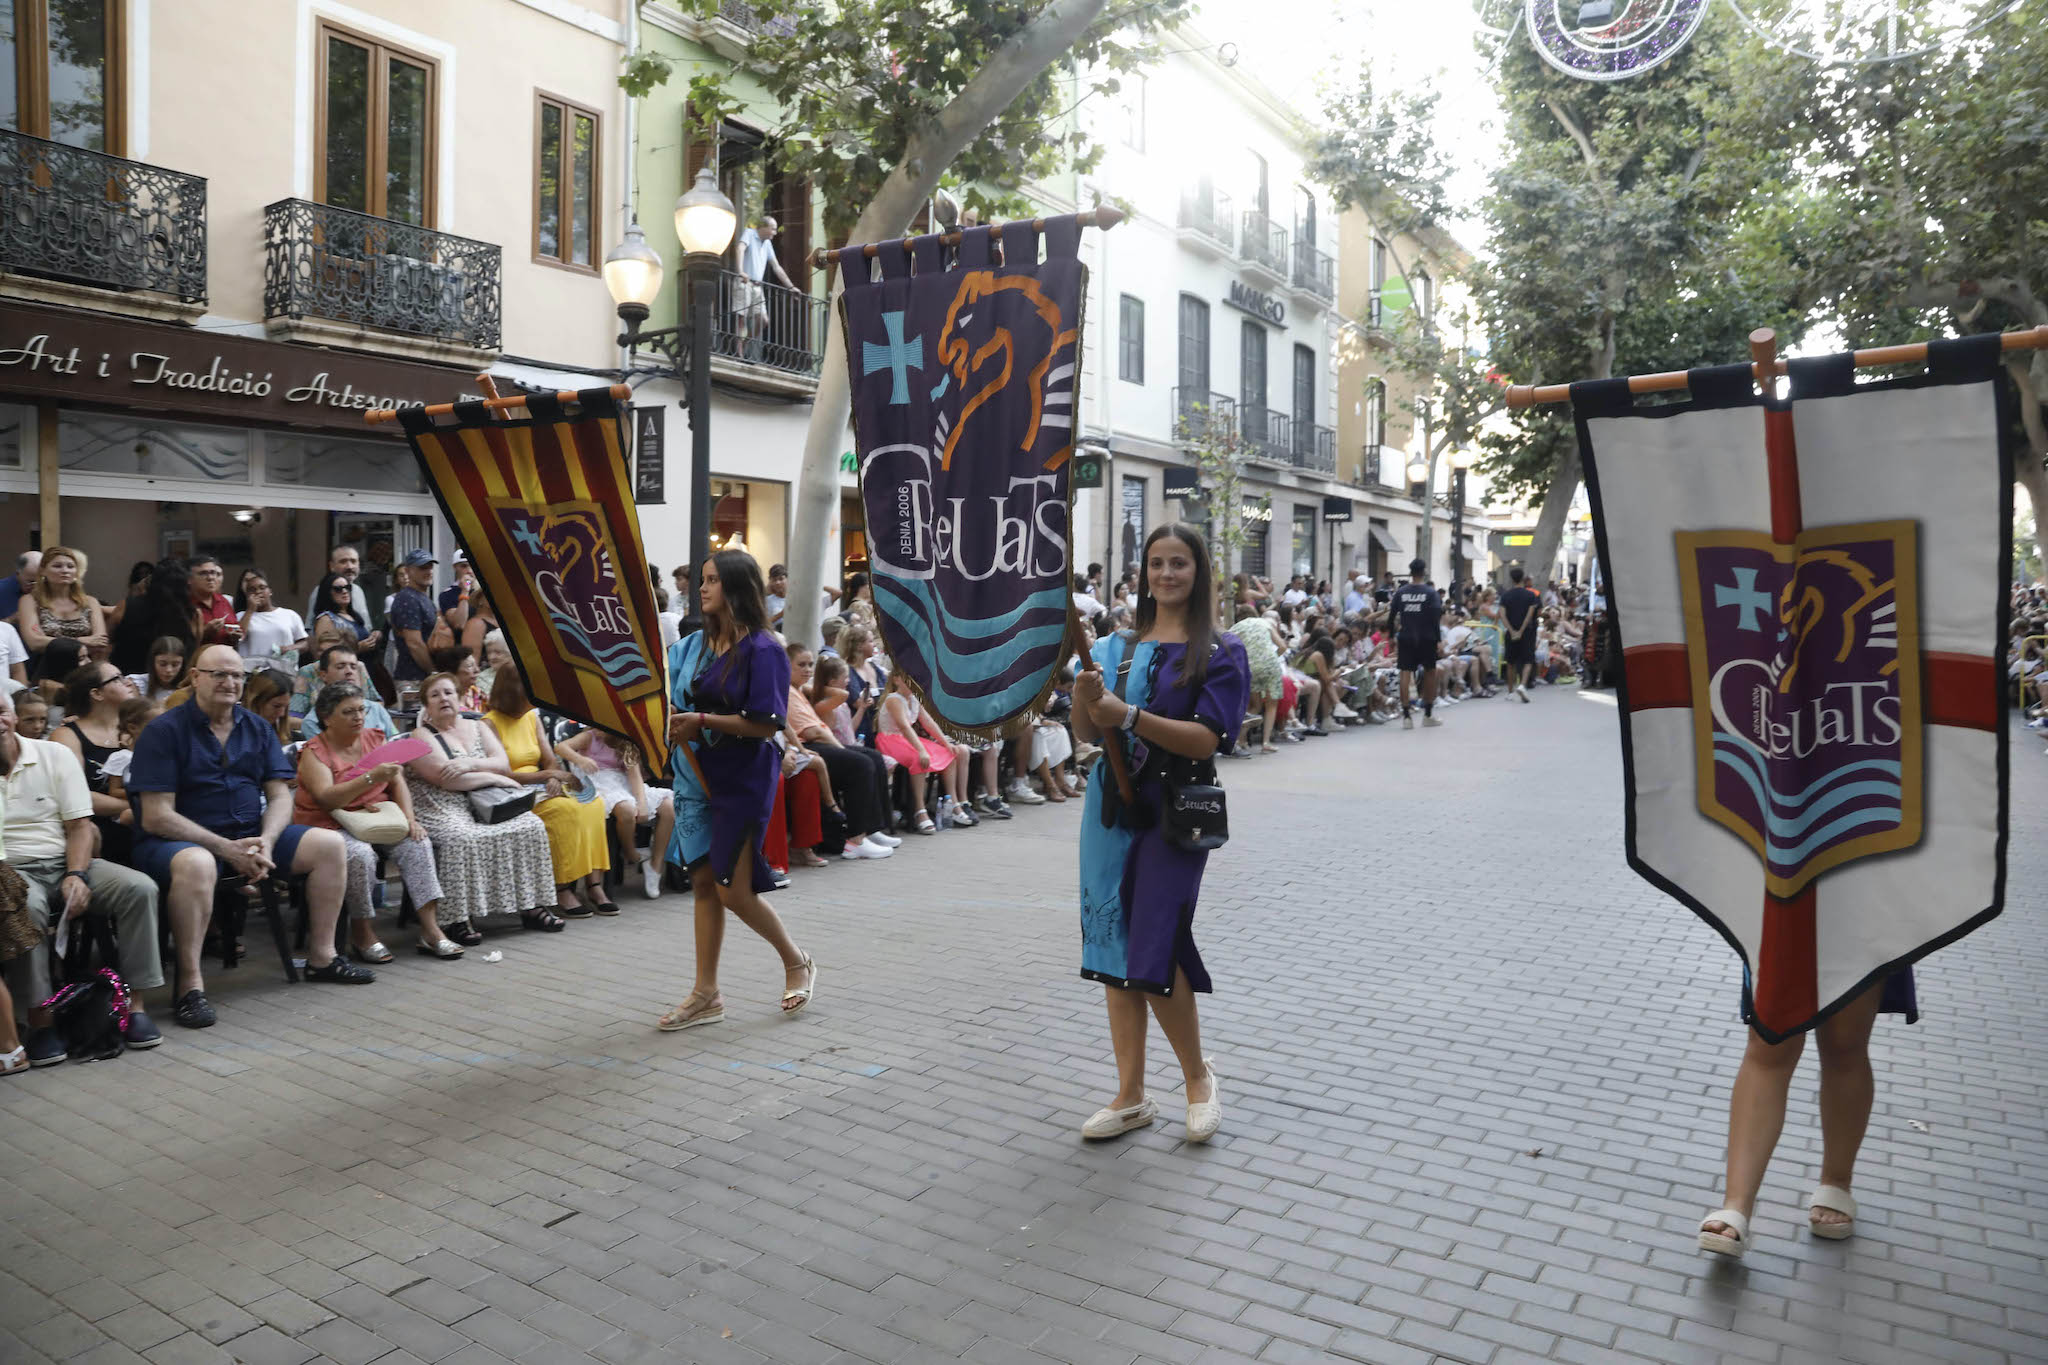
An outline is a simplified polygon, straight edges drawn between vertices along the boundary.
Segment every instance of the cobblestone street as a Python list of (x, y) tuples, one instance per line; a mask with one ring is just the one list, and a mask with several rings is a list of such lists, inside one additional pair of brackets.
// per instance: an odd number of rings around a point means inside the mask
[(1440, 731), (1355, 731), (1226, 768), (1235, 838), (1212, 860), (1196, 930), (1217, 985), (1202, 1018), (1226, 1108), (1213, 1146), (1183, 1144), (1178, 1073), (1155, 1029), (1151, 1064), (1163, 1122), (1109, 1145), (1083, 1146), (1077, 1128), (1115, 1087), (1100, 990), (1076, 977), (1075, 805), (1021, 808), (1011, 823), (910, 841), (886, 866), (833, 864), (772, 898), (822, 968), (818, 1002), (798, 1021), (775, 1017), (782, 976), (766, 947), (736, 924), (727, 935), (724, 1025), (663, 1036), (651, 1020), (689, 987), (688, 900), (618, 893), (626, 913), (547, 936), (504, 929), (458, 964), (415, 958), (408, 931), (386, 934), (400, 958), (365, 990), (286, 985), (262, 941), (239, 969), (210, 976), (220, 1024), (109, 1063), (68, 1065), (1, 1082), (0, 1360), (489, 1365), (594, 1360), (809, 1365), (942, 1361), (1178, 1365), (1262, 1362), (2018, 1362), (2048, 1359), (2048, 904), (2047, 769), (2037, 736), (2014, 732), (2012, 900), (2004, 917), (1921, 966), (1921, 1024), (1880, 1021), (1874, 1042), (1879, 1099), (1856, 1185), (1863, 1217), (1852, 1241), (1813, 1241), (1803, 1223), (1819, 1155), (1810, 1050), (1744, 1263), (1723, 1264), (1693, 1249), (1696, 1221), (1717, 1204), (1728, 1086), (1742, 1047), (1736, 958), (1711, 931), (1625, 869), (1613, 698), (1564, 690), (1451, 708)]

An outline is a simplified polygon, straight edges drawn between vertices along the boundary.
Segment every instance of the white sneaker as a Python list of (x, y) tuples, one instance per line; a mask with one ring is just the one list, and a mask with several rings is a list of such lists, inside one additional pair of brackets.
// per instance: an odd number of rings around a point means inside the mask
[(1530, 703), (1531, 699), (1525, 687), (1518, 684), (1514, 690), (1515, 694), (1519, 697), (1522, 702), (1526, 704)]
[(869, 844), (863, 840), (846, 844), (841, 853), (842, 860), (882, 859), (893, 856), (893, 850)]
[(658, 899), (662, 890), (662, 860), (649, 856), (641, 861), (641, 870), (645, 895), (649, 899)]
[(894, 840), (880, 843), (872, 833), (860, 842), (866, 847), (878, 850), (881, 856), (889, 856), (893, 854), (895, 847), (902, 841)]
[(1402, 728), (1405, 730), (1412, 730), (1416, 727), (1412, 714), (1402, 716)]
[(1439, 727), (1443, 724), (1440, 718), (1431, 715), (1424, 718), (1423, 725), (1426, 728), (1434, 728)]
[(1004, 790), (1004, 797), (1009, 802), (1028, 805), (1045, 804), (1046, 798), (1023, 781), (1013, 780)]
[(897, 847), (904, 843), (902, 839), (877, 830), (865, 836), (865, 841), (892, 849)]

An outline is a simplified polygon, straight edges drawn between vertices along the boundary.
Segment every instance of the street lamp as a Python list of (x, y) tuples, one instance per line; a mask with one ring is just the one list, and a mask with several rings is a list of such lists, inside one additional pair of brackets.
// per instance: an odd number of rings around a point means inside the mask
[(1466, 495), (1468, 471), (1476, 459), (1476, 453), (1468, 446), (1458, 446), (1451, 451), (1450, 460), (1454, 473), (1452, 491), (1452, 578), (1454, 584), (1465, 579), (1470, 566), (1464, 555), (1463, 518)]
[[(688, 332), (680, 328), (641, 329), (661, 288), (664, 270), (660, 255), (646, 243), (637, 222), (629, 225), (621, 244), (607, 254), (601, 272), (626, 330), (617, 340), (630, 353), (644, 346), (668, 357), (667, 375), (687, 379), (692, 446), (689, 539), (690, 572), (697, 575), (709, 553), (710, 411), (710, 359), (720, 263), (734, 236), (738, 215), (731, 201), (718, 188), (710, 165), (699, 169), (692, 187), (675, 201), (675, 231), (685, 253), (682, 265)], [(684, 616), (695, 617), (700, 606), (695, 600), (685, 605)]]

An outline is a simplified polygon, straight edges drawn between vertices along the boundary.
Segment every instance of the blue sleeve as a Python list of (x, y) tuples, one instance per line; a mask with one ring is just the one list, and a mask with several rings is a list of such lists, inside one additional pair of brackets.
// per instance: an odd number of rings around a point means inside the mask
[(131, 792), (175, 792), (178, 788), (182, 741), (182, 730), (170, 714), (164, 714), (151, 721), (136, 738), (129, 772), (125, 780), (126, 789)]
[(1119, 635), (1113, 633), (1097, 639), (1093, 647), (1091, 656), (1096, 664), (1108, 675), (1112, 675), (1121, 662), (1122, 650), (1122, 641)]
[(746, 692), (741, 708), (743, 715), (755, 721), (771, 721), (780, 727), (786, 722), (790, 677), (789, 659), (785, 648), (768, 632), (756, 632), (750, 639), (751, 654)]
[(1248, 659), (1241, 638), (1227, 632), (1217, 637), (1217, 647), (1211, 656), (1201, 690), (1195, 701), (1193, 718), (1215, 731), (1227, 747), (1242, 727), (1250, 696), (1250, 675)]

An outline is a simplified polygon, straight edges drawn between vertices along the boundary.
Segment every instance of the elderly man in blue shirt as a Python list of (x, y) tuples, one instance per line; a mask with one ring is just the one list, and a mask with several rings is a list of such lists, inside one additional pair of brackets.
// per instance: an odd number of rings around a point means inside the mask
[(201, 1029), (216, 1021), (205, 994), (199, 956), (218, 878), (225, 871), (256, 880), (276, 872), (305, 876), (309, 922), (306, 980), (361, 985), (375, 980), (375, 974), (334, 953), (335, 927), (341, 911), (346, 874), (344, 846), (337, 831), (291, 824), (293, 771), (272, 728), (239, 703), (246, 680), (244, 659), (230, 646), (202, 648), (192, 666), (193, 696), (151, 722), (137, 739), (126, 783), (139, 827), (132, 853), (133, 866), (169, 886), (168, 905), (177, 956), (175, 1017), (181, 1025)]

